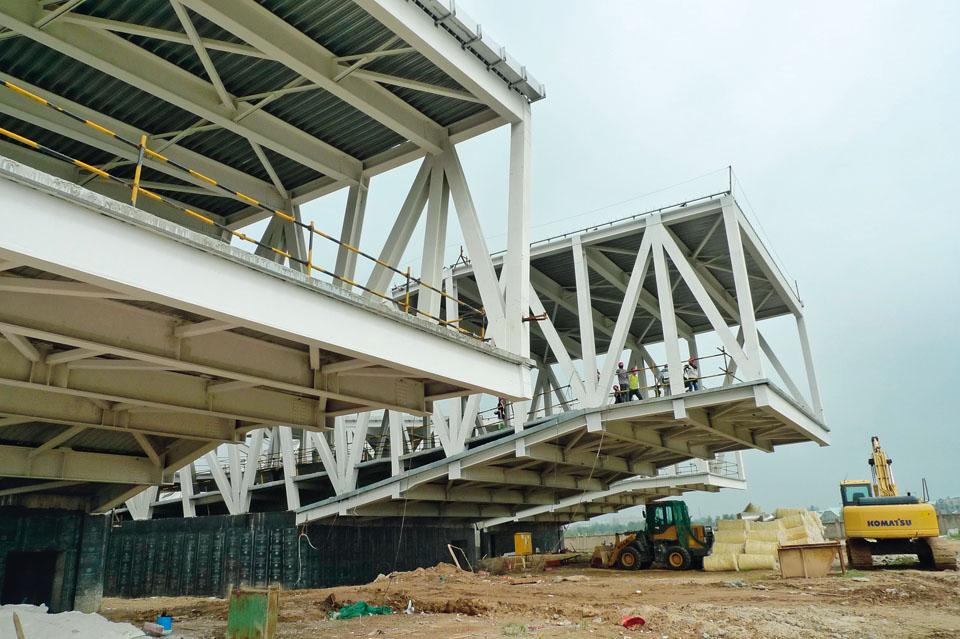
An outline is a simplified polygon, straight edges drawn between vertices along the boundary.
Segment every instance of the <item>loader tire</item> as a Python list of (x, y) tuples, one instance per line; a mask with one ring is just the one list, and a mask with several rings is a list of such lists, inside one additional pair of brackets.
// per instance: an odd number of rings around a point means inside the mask
[(688, 550), (679, 546), (675, 546), (667, 549), (665, 563), (667, 568), (673, 570), (686, 570), (690, 568), (692, 564), (692, 559)]
[(624, 570), (635, 570), (639, 569), (641, 562), (639, 552), (634, 548), (628, 546), (622, 550), (617, 561), (617, 567)]

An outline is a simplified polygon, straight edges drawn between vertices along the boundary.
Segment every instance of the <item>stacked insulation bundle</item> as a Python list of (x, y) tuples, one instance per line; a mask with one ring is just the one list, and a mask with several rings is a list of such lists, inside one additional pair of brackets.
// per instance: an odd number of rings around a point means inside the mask
[(776, 509), (776, 519), (769, 521), (751, 521), (739, 519), (719, 520), (715, 534), (715, 541), (711, 554), (704, 559), (704, 571), (737, 571), (761, 569), (775, 569), (778, 561), (778, 546), (823, 542), (823, 526), (817, 514), (800, 509)]
[[(776, 510), (778, 518), (776, 521), (783, 523), (783, 538), (779, 541), (783, 545), (794, 545), (824, 542), (824, 528), (818, 514), (814, 512), (795, 509), (789, 509), (794, 512), (788, 513), (786, 508)], [(781, 519), (781, 510), (783, 515)]]

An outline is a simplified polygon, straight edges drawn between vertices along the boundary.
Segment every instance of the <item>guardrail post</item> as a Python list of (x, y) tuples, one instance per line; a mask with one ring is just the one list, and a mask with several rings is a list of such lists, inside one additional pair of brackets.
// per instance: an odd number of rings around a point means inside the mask
[(131, 195), (131, 204), (136, 207), (143, 163), (146, 147), (147, 137), (144, 133), (140, 138), (137, 163), (136, 165)]

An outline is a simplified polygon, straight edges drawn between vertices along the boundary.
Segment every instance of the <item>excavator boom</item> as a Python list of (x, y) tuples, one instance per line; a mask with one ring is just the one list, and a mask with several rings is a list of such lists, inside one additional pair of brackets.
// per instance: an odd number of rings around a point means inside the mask
[(888, 458), (880, 445), (879, 438), (875, 436), (871, 438), (872, 456), (868, 461), (872, 469), (874, 482), (874, 495), (878, 497), (894, 497), (898, 495), (891, 468), (892, 460)]

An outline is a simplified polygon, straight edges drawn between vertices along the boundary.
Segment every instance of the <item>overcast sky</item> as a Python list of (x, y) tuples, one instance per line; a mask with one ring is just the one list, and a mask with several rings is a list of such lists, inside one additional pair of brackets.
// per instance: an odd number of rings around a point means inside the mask
[[(781, 505), (837, 505), (840, 479), (868, 477), (869, 437), (877, 433), (891, 456), (901, 489), (919, 491), (920, 477), (927, 477), (934, 497), (960, 495), (960, 428), (953, 396), (959, 391), (957, 326), (960, 309), (960, 212), (958, 208), (960, 129), (960, 2), (581, 2), (546, 0), (457, 0), (461, 6), (547, 86), (547, 99), (534, 105), (532, 224), (534, 239), (725, 188), (724, 167), (732, 163), (743, 188), (737, 196), (798, 286), (805, 305), (832, 443), (827, 449), (808, 444), (748, 455), (749, 491), (689, 497), (694, 514), (737, 511), (749, 499), (768, 509)], [(502, 248), (506, 197), (506, 130), (460, 145), (466, 170), (492, 249)], [(410, 183), (415, 166), (373, 180), (368, 221), (382, 212), (384, 223), (365, 227), (363, 246), (381, 247), (388, 218), (396, 213), (397, 191)], [(309, 217), (322, 218), (326, 206), (340, 219), (341, 204), (336, 199), (309, 207)], [(454, 225), (448, 258), (456, 257), (458, 242)], [(778, 340), (790, 332), (771, 327)]]

